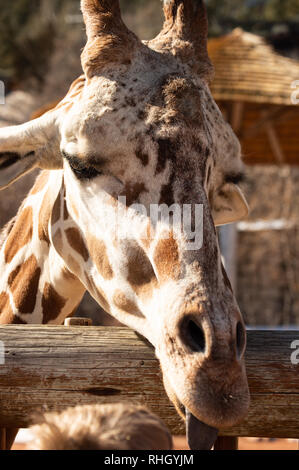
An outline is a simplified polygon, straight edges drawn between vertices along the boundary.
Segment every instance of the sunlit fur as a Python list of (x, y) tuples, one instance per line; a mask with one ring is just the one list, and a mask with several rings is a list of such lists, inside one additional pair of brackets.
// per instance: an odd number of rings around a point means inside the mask
[(122, 404), (85, 405), (67, 409), (61, 412), (49, 412), (36, 418), (37, 423), (28, 429), (33, 437), (28, 447), (32, 450), (172, 450), (172, 438), (170, 432), (160, 418), (155, 415), (143, 406), (137, 406), (122, 403)]

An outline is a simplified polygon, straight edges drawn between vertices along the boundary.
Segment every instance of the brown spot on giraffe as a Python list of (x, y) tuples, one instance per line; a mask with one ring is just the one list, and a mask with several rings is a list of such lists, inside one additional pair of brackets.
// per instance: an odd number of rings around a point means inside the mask
[(11, 324), (16, 325), (23, 324), (27, 324), (27, 322), (23, 321), (21, 318), (16, 315), (13, 314), (11, 310), (10, 312), (6, 313), (6, 312), (2, 315), (0, 315), (0, 325), (7, 325)]
[(105, 279), (112, 279), (113, 275), (113, 271), (109, 261), (106, 249), (105, 243), (101, 240), (97, 239), (94, 237), (89, 237), (87, 241), (89, 250), (92, 258), (96, 265), (98, 271), (101, 276)]
[(173, 185), (173, 178), (171, 177), (169, 182), (166, 184), (162, 186), (160, 196), (159, 204), (166, 204), (169, 206), (171, 206), (175, 202), (174, 198)]
[(52, 219), (51, 221), (52, 225), (53, 225), (60, 220), (61, 214), (61, 198), (60, 193), (59, 193), (54, 204), (52, 214)]
[(141, 182), (136, 182), (138, 183), (130, 183), (126, 184), (124, 189), (120, 195), (126, 197), (126, 205), (129, 206), (137, 202), (141, 193), (145, 191), (147, 191), (145, 184)]
[(1, 292), (0, 295), (0, 313), (2, 313), (3, 312), (5, 307), (6, 307), (7, 303), (9, 303), (9, 297), (7, 293), (3, 292)]
[(65, 231), (65, 232), (67, 239), (71, 247), (83, 258), (85, 262), (89, 259), (89, 253), (87, 249), (84, 241), (79, 230), (76, 228), (70, 228)]
[(142, 296), (146, 297), (151, 295), (154, 289), (157, 285), (157, 280), (152, 266), (144, 250), (135, 242), (132, 241), (125, 243), (124, 248), (128, 254), (127, 261), (127, 279), (136, 294)]
[(16, 308), (18, 309), (20, 313), (29, 314), (33, 312), (35, 307), (37, 293), (38, 289), (41, 270), (34, 255), (31, 255), (26, 261), (18, 266), (10, 275), (8, 279), (8, 284), (11, 290)]
[(19, 324), (27, 324), (27, 322), (23, 320), (17, 315), (13, 315), (12, 318), (11, 317), (7, 323), (12, 324), (18, 325)]
[(143, 315), (134, 301), (128, 298), (121, 290), (117, 289), (114, 294), (113, 299), (113, 301), (116, 307), (126, 312), (130, 313), (134, 315), (143, 317)]
[(13, 313), (10, 304), (9, 295), (5, 292), (1, 292), (0, 295), (0, 324), (8, 324), (12, 318), (13, 317)]
[(149, 162), (149, 155), (147, 153), (143, 151), (141, 147), (137, 149), (135, 153), (137, 158), (140, 160), (143, 165), (143, 166), (147, 166)]
[(51, 215), (51, 206), (49, 202), (49, 197), (47, 192), (46, 192), (39, 212), (38, 231), (38, 235), (40, 240), (45, 242), (49, 245), (50, 245), (50, 241), (49, 237), (48, 226)]
[(43, 323), (46, 324), (54, 320), (58, 317), (66, 303), (66, 300), (61, 296), (60, 296), (51, 284), (45, 282), (42, 299)]
[(64, 220), (67, 220), (69, 217), (68, 209), (67, 208), (66, 199), (64, 199)]
[(60, 229), (58, 229), (55, 233), (53, 237), (53, 244), (55, 248), (60, 255), (62, 255), (63, 251), (63, 242), (62, 233)]
[(155, 249), (153, 258), (159, 277), (159, 281), (163, 282), (169, 279), (175, 280), (179, 278), (180, 273), (179, 252), (177, 243), (172, 233), (169, 238), (160, 240), (157, 245)]
[(44, 189), (48, 183), (50, 171), (42, 171), (37, 178), (35, 183), (31, 191), (30, 190), (30, 195), (32, 195), (36, 194)]
[(10, 263), (19, 250), (30, 242), (32, 238), (33, 228), (33, 215), (31, 206), (23, 209), (21, 213), (13, 227), (10, 233), (5, 246), (4, 254), (6, 263)]
[(11, 324), (26, 324), (26, 322), (24, 321), (16, 315), (14, 315), (11, 307), (10, 302), (9, 296), (7, 293), (3, 292), (1, 293), (0, 294), (0, 325)]
[(165, 170), (168, 161), (170, 161), (175, 162), (176, 158), (176, 146), (175, 142), (174, 142), (169, 139), (166, 138), (162, 139), (162, 138), (157, 140), (158, 150), (158, 155), (156, 169), (155, 173), (158, 174)]

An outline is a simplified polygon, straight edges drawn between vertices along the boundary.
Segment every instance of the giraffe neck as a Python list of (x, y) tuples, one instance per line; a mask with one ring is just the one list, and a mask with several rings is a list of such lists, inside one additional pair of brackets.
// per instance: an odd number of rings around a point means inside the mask
[[(16, 217), (6, 227), (2, 233), (0, 248), (0, 324), (16, 323), (61, 324), (65, 318), (73, 313), (81, 300), (85, 290), (80, 282), (67, 268), (51, 242), (48, 229), (55, 197), (55, 188), (53, 188), (53, 176), (48, 172), (44, 171), (39, 175), (34, 186), (22, 205)], [(61, 172), (56, 172), (62, 178)]]

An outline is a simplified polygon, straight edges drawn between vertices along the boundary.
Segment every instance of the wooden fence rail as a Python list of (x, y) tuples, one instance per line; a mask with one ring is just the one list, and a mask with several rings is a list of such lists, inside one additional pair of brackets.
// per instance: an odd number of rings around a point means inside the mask
[[(4, 363), (0, 365), (0, 428), (25, 427), (29, 425), (31, 414), (41, 409), (58, 410), (79, 404), (132, 401), (146, 404), (165, 421), (174, 435), (184, 434), (184, 424), (177, 414), (164, 392), (159, 365), (152, 348), (129, 329), (109, 327), (22, 326), (16, 325), (0, 326), (0, 341), (4, 351)], [(256, 331), (248, 331), (248, 342), (246, 356), (246, 364), (251, 396), (251, 405), (247, 418), (240, 424), (231, 428), (221, 430), (220, 436), (250, 436), (288, 438), (299, 438), (299, 366), (294, 348), (294, 341), (299, 340), (299, 331)]]

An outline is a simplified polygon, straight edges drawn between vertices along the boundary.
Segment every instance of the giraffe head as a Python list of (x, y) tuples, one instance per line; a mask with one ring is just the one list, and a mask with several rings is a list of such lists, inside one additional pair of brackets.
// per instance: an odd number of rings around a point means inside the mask
[(36, 166), (52, 170), (49, 180), (53, 199), (49, 228), (51, 242), (69, 269), (104, 308), (123, 323), (135, 329), (153, 344), (161, 364), (166, 391), (180, 414), (187, 418), (189, 440), (192, 447), (211, 446), (217, 428), (229, 426), (240, 420), (248, 410), (249, 396), (244, 363), (246, 336), (244, 324), (221, 260), (215, 226), (236, 221), (247, 215), (248, 207), (237, 183), (242, 171), (239, 143), (231, 128), (224, 120), (209, 91), (212, 68), (207, 52), (207, 18), (202, 0), (164, 0), (165, 23), (160, 34), (151, 41), (141, 42), (122, 22), (117, 0), (81, 0), (87, 31), (87, 43), (82, 55), (83, 76), (74, 83), (65, 99), (53, 110), (36, 120), (21, 126), (3, 129), (0, 133), (1, 164), (0, 185), (5, 186)]

